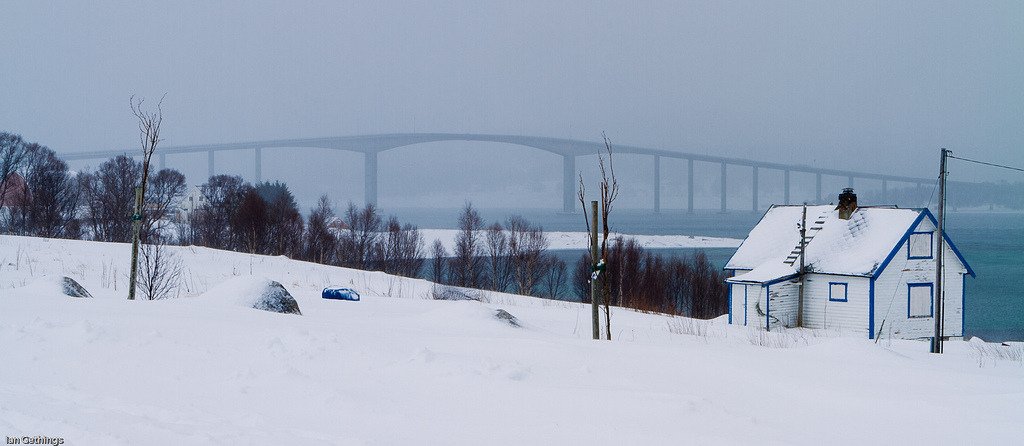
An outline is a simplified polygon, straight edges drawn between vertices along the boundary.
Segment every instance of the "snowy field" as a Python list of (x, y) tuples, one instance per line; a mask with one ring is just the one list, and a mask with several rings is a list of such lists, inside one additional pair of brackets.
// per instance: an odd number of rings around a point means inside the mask
[[(504, 444), (1016, 444), (1024, 437), (1024, 362), (1007, 347), (950, 341), (945, 356), (929, 355), (926, 342), (872, 342), (835, 333), (797, 330), (768, 334), (727, 326), (721, 319), (708, 323), (623, 310), (613, 310), (613, 342), (590, 341), (589, 306), (507, 295), (489, 294), (484, 301), (432, 301), (430, 282), (288, 260), (189, 247), (174, 249), (185, 266), (182, 298), (154, 302), (124, 300), (129, 245), (2, 236), (0, 248), (0, 437), (59, 436), (67, 445)], [(265, 277), (282, 283), (297, 299), (303, 315), (276, 314), (233, 305), (240, 293)], [(361, 302), (324, 301), (319, 292), (326, 285), (351, 286), (363, 292)], [(52, 283), (62, 275), (78, 280), (95, 298), (65, 298)], [(502, 308), (518, 318), (521, 328), (493, 317)]]

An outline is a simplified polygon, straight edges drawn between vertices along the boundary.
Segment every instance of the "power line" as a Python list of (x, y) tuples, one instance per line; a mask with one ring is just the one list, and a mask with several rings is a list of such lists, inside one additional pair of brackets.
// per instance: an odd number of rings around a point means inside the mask
[(1024, 172), (1024, 169), (1015, 167), (986, 162), (970, 159), (955, 156), (951, 155), (948, 155), (948, 158), (951, 158), (965, 161), (974, 163), (996, 167), (1023, 172)]

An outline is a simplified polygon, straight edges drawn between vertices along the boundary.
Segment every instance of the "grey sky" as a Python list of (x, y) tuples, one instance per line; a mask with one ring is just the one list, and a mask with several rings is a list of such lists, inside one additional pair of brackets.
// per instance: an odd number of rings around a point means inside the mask
[[(614, 141), (643, 146), (931, 177), (942, 145), (977, 158), (1024, 165), (1024, 2), (478, 2), (196, 2), (5, 2), (0, 37), (0, 128), (64, 151), (135, 147), (136, 136), (127, 98), (134, 93), (154, 100), (166, 91), (164, 134), (168, 145), (409, 131), (510, 133), (598, 140), (603, 129)], [(522, 150), (517, 156), (499, 155), (504, 161), (528, 160), (523, 176), (547, 172), (543, 155)], [(961, 175), (976, 179), (1022, 179), (1018, 176), (964, 166)], [(400, 193), (404, 186), (381, 184), (382, 198)], [(412, 150), (395, 157), (433, 162)], [(452, 153), (473, 156), (474, 148), (457, 144)], [(438, 157), (448, 154), (443, 146), (423, 149)], [(480, 148), (498, 154), (501, 147)]]

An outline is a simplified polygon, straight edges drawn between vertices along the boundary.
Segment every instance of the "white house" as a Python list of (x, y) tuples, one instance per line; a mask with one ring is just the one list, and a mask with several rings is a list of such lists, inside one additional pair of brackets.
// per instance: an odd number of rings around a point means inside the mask
[[(802, 326), (809, 328), (826, 328), (865, 335), (872, 339), (876, 336), (899, 338), (926, 338), (934, 335), (934, 298), (936, 234), (937, 221), (927, 209), (903, 209), (892, 206), (878, 207), (858, 207), (852, 189), (846, 189), (840, 197), (840, 205), (807, 206), (804, 287)], [(771, 206), (726, 265), (729, 296), (729, 323), (771, 329), (796, 326), (800, 285), (800, 226), (804, 206)], [(963, 337), (963, 327), (966, 277), (976, 275), (948, 236), (944, 234), (943, 335), (950, 337)]]
[(192, 186), (178, 204), (177, 217), (180, 220), (187, 220), (188, 216), (192, 214), (196, 210), (206, 205), (206, 198), (200, 186)]

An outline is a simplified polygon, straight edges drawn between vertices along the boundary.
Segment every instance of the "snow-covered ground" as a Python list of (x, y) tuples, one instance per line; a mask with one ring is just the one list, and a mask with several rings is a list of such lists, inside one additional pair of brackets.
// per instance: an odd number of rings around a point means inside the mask
[[(430, 300), (430, 282), (288, 260), (189, 247), (174, 249), (186, 266), (183, 298), (152, 302), (123, 300), (129, 245), (3, 236), (0, 243), (0, 435), (61, 437), (67, 445), (331, 444), (1014, 444), (1024, 437), (1024, 366), (1019, 359), (997, 359), (1003, 347), (950, 341), (945, 355), (929, 355), (926, 343), (907, 341), (874, 343), (833, 333), (796, 330), (767, 334), (725, 325), (614, 309), (612, 342), (590, 341), (589, 306), (493, 293), (483, 302)], [(282, 283), (297, 299), (303, 315), (278, 314), (232, 305), (240, 293), (265, 277)], [(324, 285), (348, 285), (363, 292), (359, 303), (319, 299)], [(52, 283), (61, 274), (81, 282), (96, 299), (63, 297)], [(493, 316), (497, 309), (507, 310), (522, 324), (517, 328)]]
[[(650, 249), (657, 248), (737, 248), (741, 243), (743, 239), (699, 236), (675, 235), (635, 235), (615, 233), (611, 233), (609, 239), (619, 236), (634, 238), (641, 247)], [(584, 232), (549, 232), (545, 232), (550, 244), (549, 249), (555, 250), (578, 249), (588, 249), (588, 235)], [(456, 236), (460, 231), (453, 229), (422, 229), (421, 232), (428, 248), (433, 244), (434, 240), (440, 240), (449, 252), (454, 249)]]

